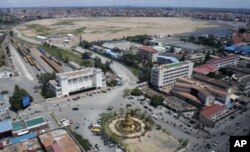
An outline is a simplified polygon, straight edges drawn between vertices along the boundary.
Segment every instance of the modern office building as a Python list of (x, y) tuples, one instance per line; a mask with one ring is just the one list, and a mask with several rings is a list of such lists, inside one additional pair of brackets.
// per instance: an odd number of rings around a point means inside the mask
[(158, 53), (157, 50), (154, 49), (150, 47), (144, 46), (142, 47), (140, 47), (139, 50), (139, 57), (144, 60), (152, 62), (156, 62), (157, 60)]
[(170, 90), (176, 81), (176, 79), (180, 77), (184, 77), (191, 78), (192, 73), (193, 69), (193, 63), (191, 62), (187, 62), (188, 61), (184, 62), (176, 63), (162, 65), (157, 67), (154, 67), (151, 72), (151, 83), (156, 89), (164, 91)]
[(56, 97), (67, 96), (71, 93), (87, 89), (96, 88), (101, 88), (106, 86), (105, 76), (104, 75), (101, 69), (89, 68), (85, 68), (87, 69), (82, 69), (80, 70), (61, 73), (56, 74), (56, 80), (51, 80), (50, 83), (50, 88)]
[(219, 68), (224, 67), (228, 65), (237, 65), (239, 63), (240, 57), (237, 55), (227, 55), (229, 56), (219, 57), (221, 58), (212, 59), (207, 61), (208, 64), (212, 64), (218, 67)]

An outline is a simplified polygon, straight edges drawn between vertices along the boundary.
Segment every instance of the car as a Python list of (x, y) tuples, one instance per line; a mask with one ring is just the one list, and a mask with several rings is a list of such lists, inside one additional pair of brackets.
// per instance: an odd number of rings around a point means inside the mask
[(225, 135), (225, 132), (221, 132), (220, 134), (221, 136)]
[(113, 108), (114, 107), (108, 106), (107, 110), (112, 110)]
[(126, 107), (131, 107), (133, 105), (129, 104), (126, 104)]
[(111, 148), (115, 147), (115, 144), (111, 143), (109, 144), (109, 148)]
[(97, 124), (101, 124), (102, 120), (100, 119), (98, 119), (97, 122)]
[(249, 129), (245, 128), (244, 127), (243, 131), (247, 131)]
[(146, 109), (148, 109), (148, 107), (146, 106), (143, 107)]
[(95, 147), (99, 150), (101, 150), (101, 147), (97, 144), (95, 144)]
[(79, 108), (77, 107), (72, 108), (73, 111), (79, 110)]
[(213, 148), (212, 147), (209, 143), (205, 146), (209, 149)]
[(239, 126), (236, 128), (239, 130), (242, 128)]

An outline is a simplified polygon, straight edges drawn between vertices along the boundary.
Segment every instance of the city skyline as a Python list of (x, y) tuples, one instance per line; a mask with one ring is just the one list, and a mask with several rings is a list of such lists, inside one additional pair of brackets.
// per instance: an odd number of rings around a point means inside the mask
[(84, 2), (80, 0), (74, 0), (74, 2), (73, 2), (69, 0), (35, 0), (37, 1), (31, 0), (6, 0), (2, 2), (0, 7), (4, 8), (21, 7), (78, 7), (99, 6), (124, 6), (145, 7), (197, 7), (219, 8), (250, 8), (250, 1), (246, 0), (209, 0), (205, 1), (195, 0), (154, 0), (156, 1), (148, 0), (139, 0), (135, 1), (131, 0), (124, 1), (120, 0), (85, 0)]

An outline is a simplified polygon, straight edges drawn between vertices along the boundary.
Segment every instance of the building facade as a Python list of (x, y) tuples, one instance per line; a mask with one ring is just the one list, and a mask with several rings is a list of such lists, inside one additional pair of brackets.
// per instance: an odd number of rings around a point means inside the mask
[(219, 68), (224, 67), (228, 65), (237, 65), (239, 63), (240, 57), (237, 55), (227, 55), (229, 56), (221, 57), (216, 59), (212, 59), (207, 61), (208, 64), (212, 64)]
[(221, 90), (199, 82), (184, 78), (178, 78), (177, 81), (171, 91), (173, 94), (174, 95), (179, 97), (182, 96), (182, 98), (188, 99), (197, 103), (191, 103), (194, 105), (199, 105), (199, 107), (212, 104), (216, 101), (220, 102), (220, 103), (224, 104), (228, 107), (232, 107), (233, 104), (231, 103), (230, 94), (229, 94), (226, 92)]
[(154, 49), (150, 47), (144, 46), (139, 48), (139, 52), (138, 53), (140, 58), (144, 60), (152, 62), (156, 62), (157, 60), (158, 53), (157, 50)]
[(101, 88), (106, 86), (105, 76), (104, 75), (101, 69), (89, 68), (85, 68), (87, 69), (82, 69), (80, 70), (56, 74), (56, 80), (51, 80), (50, 83), (50, 87), (56, 97), (67, 96), (71, 93), (87, 89), (96, 88)]
[(176, 79), (180, 77), (184, 77), (191, 78), (192, 73), (193, 69), (193, 63), (189, 62), (182, 62), (178, 63), (175, 63), (162, 65), (158, 67), (154, 67), (151, 72), (151, 83), (156, 89), (160, 90), (169, 89), (173, 86), (176, 81)]

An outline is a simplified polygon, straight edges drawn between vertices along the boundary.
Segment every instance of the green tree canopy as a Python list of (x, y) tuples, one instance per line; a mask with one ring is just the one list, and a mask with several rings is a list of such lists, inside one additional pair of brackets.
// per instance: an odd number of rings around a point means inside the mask
[(27, 92), (27, 91), (23, 89), (16, 85), (14, 89), (14, 92), (12, 97), (10, 97), (9, 102), (11, 106), (11, 108), (15, 111), (16, 111), (20, 110), (24, 108), (22, 103), (22, 99), (23, 97), (28, 95), (29, 96), (31, 97), (31, 101), (32, 99), (32, 98)]
[(37, 76), (39, 82), (42, 86), (41, 90), (43, 91), (41, 93), (45, 98), (49, 98), (54, 96), (53, 95), (49, 89), (48, 90), (49, 86), (49, 81), (55, 79), (55, 74), (53, 73), (43, 73)]
[(163, 104), (164, 98), (163, 96), (159, 95), (153, 95), (155, 96), (151, 97), (150, 105), (154, 106), (155, 107), (156, 107)]
[(135, 96), (139, 96), (143, 94), (143, 92), (137, 87), (131, 91), (131, 95)]

